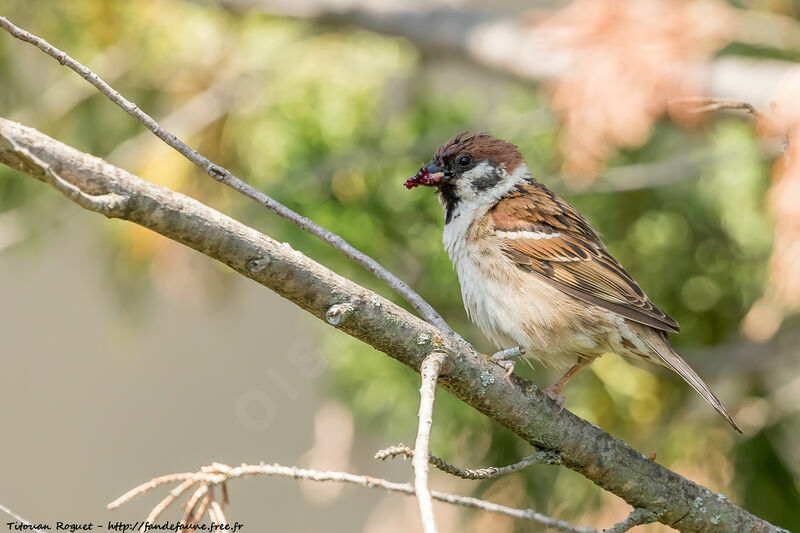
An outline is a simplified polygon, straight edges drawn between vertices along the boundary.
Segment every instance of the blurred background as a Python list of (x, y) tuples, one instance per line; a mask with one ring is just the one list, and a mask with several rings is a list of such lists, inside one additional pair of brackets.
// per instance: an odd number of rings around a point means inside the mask
[[(493, 349), (465, 317), (455, 274), (441, 246), (442, 211), (431, 190), (406, 191), (401, 185), (446, 140), (462, 130), (485, 131), (517, 143), (537, 178), (570, 200), (596, 224), (614, 254), (658, 305), (679, 320), (682, 332), (672, 339), (746, 429), (741, 438), (677, 377), (607, 355), (578, 376), (566, 390), (568, 408), (681, 474), (727, 496), (753, 513), (788, 529), (800, 529), (800, 352), (800, 150), (791, 135), (800, 128), (800, 3), (792, 0), (523, 2), (342, 0), (92, 1), (62, 2), (3, 0), (2, 15), (64, 49), (205, 155), (290, 207), (343, 236), (415, 287), (461, 334), (485, 352)], [(409, 479), (410, 462), (375, 463), (374, 450), (414, 438), (419, 376), (382, 354), (324, 325), (270, 292), (194, 252), (137, 226), (87, 213), (39, 182), (0, 166), (0, 402), (3, 406), (0, 501), (34, 522), (140, 520), (166, 492), (147, 495), (112, 513), (103, 506), (128, 489), (159, 474), (194, 470), (211, 462), (272, 462)], [(291, 245), (338, 272), (403, 305), (386, 287), (326, 245), (211, 180), (72, 73), (35, 49), (2, 33), (0, 40), (0, 114), (202, 201)], [(261, 478), (233, 482), (228, 516), (252, 531), (355, 531), (386, 533), (420, 529), (415, 501), (370, 490)], [(542, 466), (480, 484), (433, 473), (434, 487), (542, 512), (580, 524), (606, 528), (626, 515), (629, 506), (568, 469)], [(512, 434), (440, 390), (431, 451), (463, 467), (514, 463), (532, 449)], [(531, 524), (439, 505), (437, 509), (442, 531), (539, 531)], [(698, 96), (737, 99), (758, 107), (760, 116), (731, 110), (700, 114), (674, 100)], [(518, 365), (518, 372), (544, 386), (558, 377), (543, 368)], [(652, 524), (638, 531), (668, 530)]]

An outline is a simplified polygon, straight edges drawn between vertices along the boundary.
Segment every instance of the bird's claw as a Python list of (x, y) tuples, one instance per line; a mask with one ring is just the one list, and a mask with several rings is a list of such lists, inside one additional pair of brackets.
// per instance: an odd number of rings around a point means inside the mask
[(512, 374), (516, 364), (512, 359), (525, 353), (525, 349), (520, 346), (505, 349), (497, 352), (490, 357), (490, 360), (502, 368), (506, 370), (506, 374), (504, 375), (504, 379), (508, 380)]

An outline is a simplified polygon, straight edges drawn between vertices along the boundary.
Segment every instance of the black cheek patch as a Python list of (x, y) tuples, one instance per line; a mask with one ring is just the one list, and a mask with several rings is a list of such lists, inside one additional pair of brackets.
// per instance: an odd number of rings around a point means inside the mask
[(492, 168), (490, 172), (478, 178), (474, 179), (471, 183), (473, 190), (477, 192), (493, 188), (495, 186), (501, 181), (502, 177), (495, 168)]

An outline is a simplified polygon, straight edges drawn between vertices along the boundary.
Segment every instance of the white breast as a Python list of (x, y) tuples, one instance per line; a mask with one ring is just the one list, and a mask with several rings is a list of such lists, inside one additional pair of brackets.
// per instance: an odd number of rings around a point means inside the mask
[[(575, 320), (585, 314), (585, 305), (568, 296), (532, 274), (522, 271), (505, 256), (492, 236), (476, 239), (474, 226), (498, 200), (482, 203), (462, 200), (453, 218), (444, 226), (443, 243), (458, 274), (465, 309), (469, 317), (499, 349), (519, 345), (525, 347), (529, 354), (551, 366), (563, 367), (574, 363), (574, 353), (588, 353), (597, 350), (594, 340), (580, 332), (585, 330)], [(497, 186), (503, 190), (498, 199), (527, 176), (527, 168), (523, 168), (521, 177), (519, 167), (509, 178), (507, 183), (502, 182)]]

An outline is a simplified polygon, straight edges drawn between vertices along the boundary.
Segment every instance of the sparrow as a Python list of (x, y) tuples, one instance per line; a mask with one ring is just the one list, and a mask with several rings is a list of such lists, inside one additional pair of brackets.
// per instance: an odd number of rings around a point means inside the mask
[(578, 210), (533, 178), (516, 145), (486, 134), (463, 132), (438, 148), (430, 162), (404, 184), (409, 189), (419, 186), (434, 187), (444, 210), (443, 244), (457, 272), (467, 315), (498, 348), (506, 348), (491, 357), (511, 374), (515, 363), (508, 357), (523, 353), (546, 366), (568, 370), (545, 393), (563, 407), (562, 389), (572, 377), (602, 354), (611, 352), (674, 370), (741, 434), (742, 430), (708, 386), (674, 349), (666, 334), (680, 331), (676, 320), (654, 305), (627, 271), (610, 255), (597, 230)]

